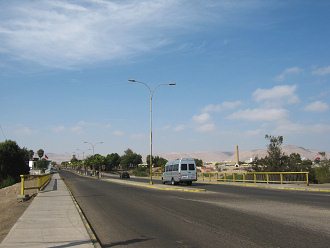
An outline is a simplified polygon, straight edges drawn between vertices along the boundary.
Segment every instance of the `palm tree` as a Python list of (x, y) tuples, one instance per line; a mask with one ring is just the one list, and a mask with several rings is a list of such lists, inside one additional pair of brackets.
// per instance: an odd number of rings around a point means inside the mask
[(44, 156), (44, 150), (43, 149), (39, 149), (37, 152), (38, 155), (40, 159)]

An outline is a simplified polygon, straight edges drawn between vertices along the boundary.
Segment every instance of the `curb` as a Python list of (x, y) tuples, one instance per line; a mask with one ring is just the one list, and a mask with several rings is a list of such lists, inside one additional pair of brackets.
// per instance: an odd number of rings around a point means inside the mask
[(197, 183), (202, 183), (216, 185), (226, 185), (240, 187), (247, 187), (263, 189), (276, 190), (282, 190), (295, 191), (314, 192), (330, 193), (330, 189), (311, 188), (307, 188), (289, 187), (284, 187), (286, 186), (280, 187), (264, 186), (260, 186), (252, 184), (230, 184), (221, 182), (217, 183), (211, 182), (207, 182), (203, 181), (205, 182), (199, 182)]
[(80, 207), (73, 195), (71, 191), (63, 178), (61, 178), (63, 181), (70, 195), (77, 210), (80, 216), (88, 234), (94, 247), (96, 248), (100, 248), (102, 247), (93, 229), (89, 223), (83, 212)]
[(207, 192), (205, 191), (207, 190), (198, 188), (192, 189), (187, 188), (171, 187), (159, 187), (152, 185), (151, 185), (144, 183), (140, 183), (132, 182), (126, 183), (125, 181), (121, 181), (118, 179), (100, 179), (104, 181), (112, 182), (120, 184), (130, 185), (140, 187), (152, 189), (158, 190), (169, 191), (174, 191), (189, 192), (194, 193)]

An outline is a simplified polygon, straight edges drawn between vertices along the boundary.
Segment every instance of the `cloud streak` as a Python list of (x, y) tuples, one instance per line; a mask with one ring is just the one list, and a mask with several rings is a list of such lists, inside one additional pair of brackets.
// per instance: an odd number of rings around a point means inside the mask
[(299, 99), (295, 92), (297, 88), (296, 85), (279, 85), (269, 89), (262, 89), (258, 88), (253, 94), (253, 99), (257, 102), (262, 102), (271, 105), (272, 105), (294, 104), (299, 102)]
[(126, 61), (142, 54), (146, 54), (176, 43), (180, 36), (190, 32), (197, 32), (206, 23), (216, 22), (221, 25), (228, 25), (226, 18), (232, 19), (241, 17), (245, 11), (253, 10), (262, 4), (258, 1), (254, 1), (248, 4), (239, 1), (223, 2), (212, 0), (207, 0), (201, 3), (184, 0), (143, 0), (139, 1), (133, 0), (112, 1), (98, 0), (69, 1), (63, 0), (43, 1), (38, 0), (34, 1), (15, 1), (0, 5), (0, 53), (5, 54), (11, 59), (27, 62), (33, 62), (38, 65), (54, 68), (74, 68), (107, 61)]

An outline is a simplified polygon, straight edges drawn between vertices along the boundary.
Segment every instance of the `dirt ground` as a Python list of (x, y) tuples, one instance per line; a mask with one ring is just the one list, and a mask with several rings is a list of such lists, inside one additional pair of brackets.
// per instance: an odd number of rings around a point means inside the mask
[(4, 239), (9, 232), (12, 227), (23, 213), (32, 201), (34, 199), (32, 198), (27, 201), (23, 202), (19, 202), (17, 199), (17, 195), (21, 194), (20, 193), (20, 183), (4, 188), (0, 189), (0, 242)]

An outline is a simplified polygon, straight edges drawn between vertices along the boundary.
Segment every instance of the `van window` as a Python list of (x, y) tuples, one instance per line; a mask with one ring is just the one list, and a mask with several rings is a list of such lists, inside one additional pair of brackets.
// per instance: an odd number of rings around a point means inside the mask
[(178, 171), (178, 169), (179, 165), (177, 164), (175, 164), (173, 168), (173, 171)]
[(181, 170), (187, 170), (187, 164), (181, 164)]
[(170, 165), (169, 170), (169, 171), (173, 171), (173, 165)]
[(189, 170), (195, 170), (195, 165), (193, 164), (189, 164)]

